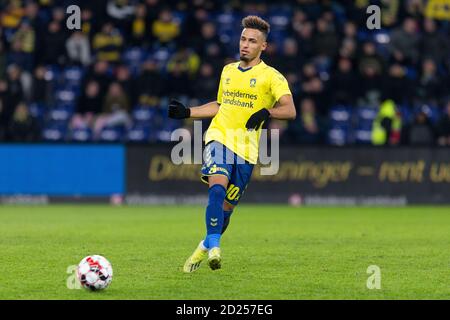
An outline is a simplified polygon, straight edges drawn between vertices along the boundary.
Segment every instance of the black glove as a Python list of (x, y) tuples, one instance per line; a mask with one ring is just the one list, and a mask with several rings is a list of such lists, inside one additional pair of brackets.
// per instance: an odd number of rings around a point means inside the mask
[(168, 116), (169, 118), (178, 119), (182, 119), (189, 118), (190, 116), (190, 109), (188, 108), (182, 103), (176, 100), (171, 100), (169, 104)]
[(246, 128), (249, 130), (252, 129), (257, 130), (263, 122), (269, 119), (270, 115), (269, 111), (264, 108), (260, 110), (251, 115), (246, 124)]

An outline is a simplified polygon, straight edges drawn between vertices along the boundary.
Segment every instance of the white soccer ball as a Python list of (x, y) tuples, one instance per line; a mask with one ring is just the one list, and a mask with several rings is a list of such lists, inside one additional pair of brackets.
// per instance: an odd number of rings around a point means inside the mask
[(77, 275), (78, 279), (83, 287), (94, 291), (97, 290), (101, 290), (107, 288), (110, 284), (112, 280), (113, 276), (113, 271), (111, 263), (107, 259), (102, 256), (98, 255), (91, 255), (93, 256), (88, 256), (81, 260), (78, 266), (77, 271)]

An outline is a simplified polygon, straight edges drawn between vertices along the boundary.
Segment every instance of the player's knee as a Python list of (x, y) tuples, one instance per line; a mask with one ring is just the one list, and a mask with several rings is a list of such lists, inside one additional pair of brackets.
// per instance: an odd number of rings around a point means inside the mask
[(233, 210), (235, 206), (225, 201), (223, 203), (223, 210), (226, 211), (231, 211)]

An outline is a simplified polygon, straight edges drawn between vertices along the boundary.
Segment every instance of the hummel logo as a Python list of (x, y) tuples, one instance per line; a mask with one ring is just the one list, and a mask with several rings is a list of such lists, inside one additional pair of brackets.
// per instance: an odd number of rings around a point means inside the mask
[(212, 218), (210, 219), (211, 221), (210, 225), (214, 227), (218, 225), (218, 218)]

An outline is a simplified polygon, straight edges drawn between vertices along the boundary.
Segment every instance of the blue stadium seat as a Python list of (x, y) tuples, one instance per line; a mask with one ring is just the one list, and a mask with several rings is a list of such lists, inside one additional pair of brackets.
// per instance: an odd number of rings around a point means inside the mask
[(127, 134), (127, 139), (128, 141), (137, 142), (145, 142), (149, 141), (150, 137), (150, 126), (148, 125), (135, 125), (130, 129)]
[(40, 124), (42, 124), (44, 120), (47, 108), (44, 104), (38, 103), (31, 103), (29, 106), (29, 110), (32, 117), (36, 119), (36, 121)]
[(54, 121), (59, 121), (68, 122), (73, 114), (73, 109), (67, 106), (63, 105), (62, 106), (58, 106), (48, 111), (47, 116), (49, 120)]
[(372, 139), (371, 137), (372, 133), (372, 126), (373, 122), (376, 117), (378, 112), (378, 108), (368, 107), (359, 107), (356, 111), (356, 118), (357, 126), (354, 132), (354, 139), (357, 144), (372, 144)]
[(400, 112), (402, 120), (403, 125), (410, 124), (413, 120), (413, 116), (412, 107), (408, 106), (410, 105), (403, 104), (401, 105), (397, 105), (397, 107)]
[(229, 44), (234, 37), (234, 34), (238, 31), (236, 25), (238, 18), (237, 16), (230, 12), (222, 12), (215, 16), (215, 20), (217, 28), (217, 32), (222, 43)]
[(330, 122), (332, 127), (346, 128), (350, 128), (351, 124), (352, 116), (352, 108), (347, 106), (335, 106), (330, 109), (329, 116)]
[(55, 92), (55, 95), (56, 103), (66, 105), (74, 105), (76, 101), (77, 95), (76, 91), (75, 90), (67, 89), (65, 90), (59, 90)]
[(83, 78), (84, 72), (82, 68), (81, 67), (71, 66), (73, 67), (68, 67), (64, 69), (63, 74), (63, 79), (65, 83), (70, 85), (73, 86), (77, 86), (81, 85), (81, 82)]
[(349, 142), (350, 136), (350, 131), (349, 129), (341, 128), (331, 128), (328, 132), (328, 142), (332, 145), (340, 146), (345, 145)]
[(122, 127), (104, 127), (100, 133), (99, 141), (111, 142), (121, 142), (124, 138), (124, 133), (125, 129)]
[(356, 111), (357, 119), (357, 123), (358, 127), (365, 128), (372, 128), (372, 124), (378, 113), (378, 109), (377, 108), (369, 107), (358, 107)]
[(416, 115), (421, 111), (425, 113), (433, 124), (437, 123), (439, 120), (441, 116), (441, 111), (438, 106), (437, 106), (425, 104), (423, 105), (414, 107), (413, 114)]
[(329, 119), (330, 127), (328, 134), (328, 140), (330, 144), (335, 145), (344, 145), (349, 143), (351, 139), (352, 119), (352, 108), (347, 106), (335, 106), (330, 109), (329, 115)]
[(133, 76), (137, 76), (139, 73), (141, 65), (145, 60), (148, 56), (148, 52), (145, 50), (139, 47), (133, 47), (124, 51), (122, 55), (122, 59), (130, 70), (130, 71)]
[(73, 141), (83, 142), (92, 141), (93, 137), (93, 134), (91, 129), (89, 128), (76, 128), (78, 129), (71, 130), (70, 133), (70, 139)]
[(45, 127), (42, 132), (42, 136), (43, 140), (48, 141), (64, 141), (66, 137), (67, 129), (67, 125), (65, 122), (61, 121), (49, 121), (47, 125)]
[(148, 123), (152, 121), (158, 112), (156, 107), (140, 106), (138, 106), (133, 109), (132, 114), (133, 120), (136, 122), (144, 122)]

